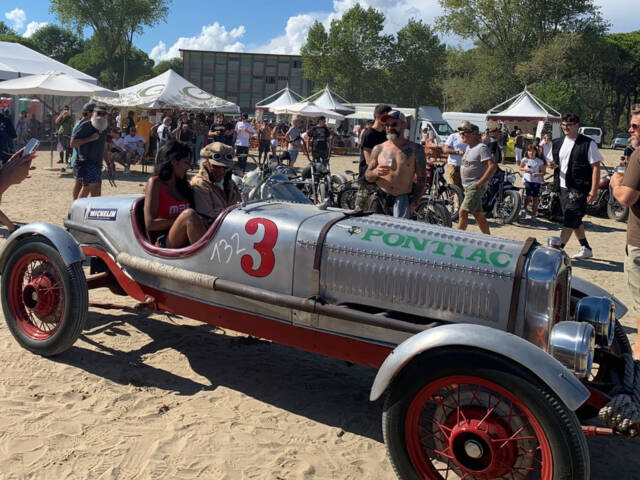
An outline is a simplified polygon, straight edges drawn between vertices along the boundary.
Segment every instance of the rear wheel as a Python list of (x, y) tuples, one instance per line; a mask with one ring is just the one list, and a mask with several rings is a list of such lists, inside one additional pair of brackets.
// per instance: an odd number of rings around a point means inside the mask
[(506, 190), (502, 193), (504, 194), (502, 201), (496, 201), (493, 210), (493, 217), (505, 224), (513, 223), (517, 217), (521, 208), (521, 197), (518, 191), (512, 190)]
[(448, 227), (452, 227), (452, 221), (450, 213), (441, 202), (430, 200), (422, 200), (417, 206), (414, 213), (415, 219), (426, 223)]
[(383, 417), (383, 433), (389, 456), (398, 478), (405, 480), (495, 479), (506, 478), (552, 480), (588, 480), (590, 467), (586, 441), (576, 416), (554, 394), (527, 370), (511, 361), (482, 351), (460, 348), (449, 348), (426, 354), (409, 364), (393, 383), (385, 403)]
[(30, 237), (20, 241), (9, 257), (2, 273), (2, 304), (5, 318), (10, 331), (19, 344), (34, 353), (45, 356), (56, 355), (70, 348), (79, 336), (85, 324), (88, 308), (88, 293), (86, 281), (80, 262), (67, 266), (58, 251), (41, 237)]
[(358, 188), (353, 186), (348, 186), (340, 191), (338, 198), (338, 204), (340, 208), (352, 210), (355, 209), (356, 203), (356, 198), (358, 194)]

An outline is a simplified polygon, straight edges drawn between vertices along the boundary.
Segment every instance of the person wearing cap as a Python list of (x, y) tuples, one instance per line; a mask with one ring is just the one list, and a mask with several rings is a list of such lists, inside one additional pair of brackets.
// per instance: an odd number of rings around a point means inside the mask
[(55, 120), (55, 124), (58, 126), (57, 135), (57, 139), (61, 146), (62, 147), (59, 153), (60, 157), (57, 162), (58, 164), (69, 163), (72, 152), (70, 145), (70, 141), (74, 119), (70, 112), (70, 106), (65, 104), (62, 111)]
[(71, 147), (78, 150), (76, 162), (76, 180), (80, 180), (82, 186), (77, 197), (97, 196), (101, 195), (101, 173), (103, 161), (109, 162), (109, 153), (106, 142), (108, 123), (106, 107), (90, 102), (84, 105), (83, 110), (87, 112), (92, 112), (90, 116), (80, 124), (71, 138)]
[(235, 183), (232, 179), (233, 153), (233, 148), (220, 142), (214, 142), (204, 147), (200, 153), (201, 160), (199, 172), (190, 181), (194, 194), (195, 210), (209, 221), (213, 222), (222, 210), (240, 201), (241, 197)]
[(257, 133), (248, 120), (248, 115), (246, 112), (241, 114), (241, 120), (237, 122), (235, 128), (236, 140), (235, 144), (236, 146), (236, 155), (239, 167), (244, 173), (246, 169), (247, 159), (249, 151), (250, 135)]
[(460, 208), (457, 228), (461, 230), (467, 230), (469, 213), (472, 213), (482, 233), (490, 235), (490, 230), (484, 214), (482, 200), (488, 182), (497, 169), (496, 165), (492, 160), (491, 154), (487, 145), (481, 142), (479, 128), (475, 124), (468, 123), (460, 129), (461, 137), (468, 146), (462, 157), (461, 178), (464, 189), (465, 196)]
[(297, 157), (301, 148), (301, 121), (298, 117), (294, 117), (292, 121), (292, 126), (288, 130), (285, 135), (285, 139), (287, 142), (287, 149), (289, 156), (289, 166), (293, 167), (297, 159)]
[(329, 162), (329, 156), (332, 133), (326, 125), (326, 119), (324, 116), (320, 116), (316, 125), (309, 129), (309, 140), (311, 144), (312, 157), (314, 162), (321, 162), (325, 164)]
[[(370, 160), (365, 175), (366, 182), (376, 183), (380, 191), (382, 201), (392, 208), (394, 217), (409, 218), (423, 194), (426, 186), (426, 157), (422, 146), (406, 139), (403, 134), (407, 124), (404, 113), (392, 109), (388, 114), (382, 115), (379, 119), (385, 123), (387, 141), (377, 145), (372, 150)], [(414, 184), (414, 176), (418, 178)]]
[(458, 186), (462, 191), (463, 187), (460, 175), (460, 170), (462, 162), (462, 156), (467, 149), (467, 145), (462, 137), (461, 132), (464, 129), (470, 127), (470, 122), (465, 121), (458, 127), (458, 131), (448, 137), (444, 147), (444, 153), (448, 154), (447, 163), (445, 167), (445, 176), (448, 183)]
[(500, 126), (495, 122), (489, 122), (489, 126), (486, 132), (486, 138), (482, 140), (489, 148), (492, 157), (492, 161), (497, 165), (502, 164), (503, 160), (502, 151), (499, 144), (501, 133)]

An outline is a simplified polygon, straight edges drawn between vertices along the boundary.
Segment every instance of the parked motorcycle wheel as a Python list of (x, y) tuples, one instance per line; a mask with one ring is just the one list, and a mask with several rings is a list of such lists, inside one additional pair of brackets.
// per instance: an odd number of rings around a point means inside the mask
[(505, 190), (503, 200), (494, 204), (493, 212), (493, 217), (497, 219), (504, 224), (509, 224), (513, 223), (519, 214), (521, 207), (521, 195), (515, 190)]
[(340, 191), (338, 197), (338, 204), (340, 208), (348, 209), (351, 210), (355, 209), (356, 203), (356, 198), (358, 194), (358, 187), (354, 186), (348, 186)]
[(629, 208), (622, 205), (616, 201), (609, 201), (607, 204), (607, 214), (608, 218), (621, 222), (626, 222), (628, 218), (629, 214)]
[(458, 221), (459, 211), (460, 207), (464, 198), (464, 194), (462, 190), (457, 185), (449, 184), (440, 191), (440, 197), (444, 202), (444, 204), (450, 215), (452, 221)]
[(422, 200), (416, 207), (413, 217), (416, 220), (428, 223), (448, 227), (452, 227), (452, 219), (446, 207), (442, 203), (427, 199), (428, 200)]

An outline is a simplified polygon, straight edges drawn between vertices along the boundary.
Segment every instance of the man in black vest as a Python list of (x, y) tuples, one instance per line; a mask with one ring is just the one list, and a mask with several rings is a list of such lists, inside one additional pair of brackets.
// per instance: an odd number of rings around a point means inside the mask
[(592, 250), (587, 240), (582, 219), (585, 214), (587, 204), (596, 200), (598, 185), (600, 178), (600, 164), (603, 160), (595, 142), (590, 138), (578, 133), (579, 125), (579, 117), (571, 112), (562, 116), (562, 129), (565, 137), (553, 140), (552, 147), (548, 154), (547, 159), (549, 166), (554, 169), (554, 182), (560, 189), (560, 198), (563, 215), (563, 221), (561, 235), (562, 249), (569, 240), (573, 231), (581, 246), (580, 251), (571, 258), (578, 259), (586, 259), (593, 256)]

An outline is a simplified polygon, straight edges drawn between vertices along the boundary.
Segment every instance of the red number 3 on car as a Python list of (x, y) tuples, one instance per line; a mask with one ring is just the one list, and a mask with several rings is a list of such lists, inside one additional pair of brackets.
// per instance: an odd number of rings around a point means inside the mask
[(244, 272), (255, 277), (266, 277), (272, 272), (275, 265), (275, 257), (273, 252), (273, 248), (276, 244), (278, 236), (278, 230), (276, 225), (273, 221), (262, 218), (256, 218), (248, 221), (245, 226), (245, 231), (250, 235), (254, 235), (257, 233), (259, 224), (264, 227), (264, 235), (262, 240), (253, 244), (253, 249), (259, 253), (260, 257), (260, 262), (256, 268), (253, 257), (249, 255), (243, 255), (241, 259), (241, 266)]

